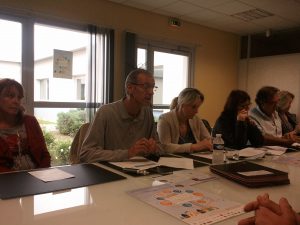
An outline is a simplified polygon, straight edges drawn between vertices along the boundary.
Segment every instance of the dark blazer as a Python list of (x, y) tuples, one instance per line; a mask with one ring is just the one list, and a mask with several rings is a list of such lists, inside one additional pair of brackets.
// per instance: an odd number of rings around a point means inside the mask
[(222, 112), (221, 116), (217, 120), (213, 129), (213, 137), (216, 134), (221, 134), (224, 141), (226, 147), (237, 149), (241, 149), (246, 147), (249, 139), (251, 146), (258, 147), (263, 145), (264, 140), (263, 136), (260, 131), (256, 126), (256, 125), (249, 120), (243, 121), (236, 121), (236, 113), (226, 112)]

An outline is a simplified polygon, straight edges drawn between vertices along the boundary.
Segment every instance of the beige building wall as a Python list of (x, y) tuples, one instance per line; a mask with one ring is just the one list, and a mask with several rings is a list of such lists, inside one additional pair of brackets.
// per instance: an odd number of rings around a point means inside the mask
[(122, 44), (124, 31), (128, 31), (136, 33), (143, 36), (166, 42), (172, 42), (189, 45), (195, 47), (195, 58), (194, 77), (192, 86), (200, 89), (205, 95), (205, 101), (203, 105), (200, 109), (200, 116), (209, 120), (212, 126), (222, 109), (227, 96), (232, 89), (237, 88), (238, 72), (238, 61), (239, 37), (233, 34), (212, 29), (202, 26), (182, 21), (182, 26), (176, 30), (168, 25), (168, 17), (116, 4), (103, 0), (1, 0), (0, 8), (0, 12), (20, 11), (23, 14), (35, 17), (40, 17), (82, 24), (92, 24), (115, 29), (115, 67), (114, 98), (119, 99), (122, 95), (123, 84), (122, 71), (122, 61), (123, 51)]

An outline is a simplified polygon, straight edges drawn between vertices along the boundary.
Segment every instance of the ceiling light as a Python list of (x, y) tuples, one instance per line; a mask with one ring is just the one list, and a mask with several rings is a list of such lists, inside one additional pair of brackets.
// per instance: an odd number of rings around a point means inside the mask
[(271, 35), (271, 29), (267, 29), (265, 33), (265, 34), (268, 39)]
[(246, 21), (250, 21), (267, 17), (269, 17), (275, 15), (271, 13), (261, 9), (253, 9), (251, 10), (250, 10), (234, 14), (230, 15), (232, 16), (239, 19)]

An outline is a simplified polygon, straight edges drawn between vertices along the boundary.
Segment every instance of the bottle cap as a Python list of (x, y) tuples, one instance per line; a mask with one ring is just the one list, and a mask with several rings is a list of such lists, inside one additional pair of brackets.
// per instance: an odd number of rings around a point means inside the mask
[(223, 135), (221, 134), (216, 134), (216, 137), (221, 137)]

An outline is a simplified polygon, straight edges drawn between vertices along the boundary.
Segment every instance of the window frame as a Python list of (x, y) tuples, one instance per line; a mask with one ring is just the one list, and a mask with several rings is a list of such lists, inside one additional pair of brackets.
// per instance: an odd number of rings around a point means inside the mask
[[(137, 39), (136, 48), (136, 53), (139, 47), (146, 50), (146, 69), (152, 73), (154, 73), (154, 52), (157, 51), (165, 53), (174, 54), (176, 54), (188, 57), (188, 66), (187, 83), (187, 87), (191, 87), (194, 82), (194, 61), (195, 49), (193, 46), (186, 44), (175, 43), (171, 41), (158, 41), (142, 37), (138, 37)], [(153, 109), (169, 109), (170, 105), (171, 104), (153, 104)]]
[[(10, 11), (6, 13), (0, 12), (0, 19), (12, 21), (20, 23), (22, 27), (21, 60), (21, 84), (26, 91), (23, 100), (23, 104), (28, 114), (34, 115), (34, 108), (84, 108), (88, 110), (87, 115), (87, 121), (91, 121), (97, 108), (102, 104), (108, 103), (113, 97), (113, 68), (107, 68), (111, 73), (111, 77), (106, 77), (105, 79), (106, 83), (102, 85), (103, 92), (108, 91), (101, 101), (91, 102), (89, 98), (82, 102), (76, 102), (72, 101), (66, 102), (60, 102), (40, 100), (34, 100), (34, 29), (34, 25), (39, 24), (47, 26), (52, 26), (64, 29), (70, 29), (76, 31), (89, 33), (89, 28), (92, 26), (88, 24), (83, 25), (64, 21), (62, 22), (52, 18), (37, 17), (33, 15), (29, 15), (21, 12)], [(91, 86), (95, 85), (93, 82), (97, 79), (100, 74), (88, 73), (87, 75)], [(113, 66), (113, 55), (111, 55), (109, 59)], [(99, 30), (105, 29), (107, 28), (99, 28)], [(112, 43), (108, 43), (111, 47)], [(97, 76), (97, 78), (91, 77), (93, 76)], [(109, 42), (109, 40), (105, 41)]]

